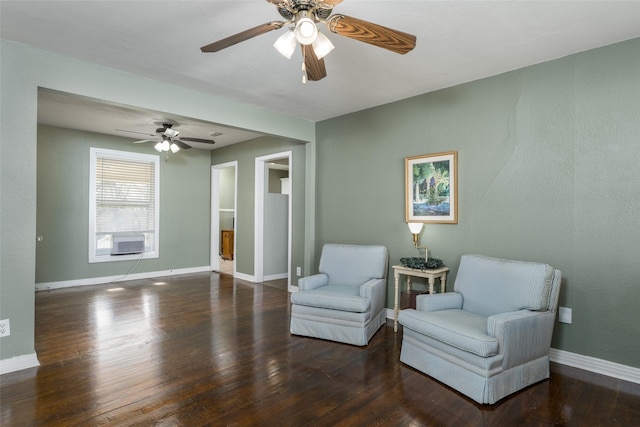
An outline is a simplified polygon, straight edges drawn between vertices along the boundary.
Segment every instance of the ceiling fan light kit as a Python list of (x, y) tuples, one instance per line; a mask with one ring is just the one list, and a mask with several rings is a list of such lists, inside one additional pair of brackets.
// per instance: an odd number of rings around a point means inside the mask
[(289, 60), (293, 54), (295, 50), (297, 45), (297, 41), (295, 33), (291, 30), (287, 30), (284, 34), (277, 39), (273, 46), (285, 57)]
[(316, 40), (311, 44), (318, 59), (322, 59), (335, 48), (335, 47), (327, 37), (323, 33), (318, 32)]
[(292, 56), (299, 42), (303, 57), (303, 84), (308, 80), (317, 81), (327, 76), (323, 58), (335, 48), (328, 38), (318, 31), (317, 23), (324, 23), (331, 32), (401, 54), (405, 54), (413, 50), (416, 44), (416, 36), (355, 18), (339, 14), (331, 15), (334, 6), (342, 2), (342, 0), (266, 0), (276, 6), (279, 13), (287, 22), (275, 21), (266, 23), (201, 47), (201, 51), (207, 53), (216, 52), (265, 33), (293, 24), (287, 31), (276, 40), (274, 47), (289, 60)]
[(311, 44), (316, 40), (318, 34), (318, 30), (316, 24), (313, 20), (308, 17), (309, 15), (307, 11), (300, 11), (296, 17), (295, 34), (296, 38), (300, 44), (306, 45)]
[[(171, 150), (174, 153), (178, 151), (179, 151), (179, 147), (174, 143), (171, 143), (169, 139), (165, 136), (162, 141), (157, 143), (154, 147), (158, 152), (163, 152)], [(175, 150), (174, 148), (175, 145)]]

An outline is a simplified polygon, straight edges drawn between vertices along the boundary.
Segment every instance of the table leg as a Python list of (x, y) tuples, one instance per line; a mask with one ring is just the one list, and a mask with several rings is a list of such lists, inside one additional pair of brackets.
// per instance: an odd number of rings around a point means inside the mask
[(441, 285), (441, 292), (444, 293), (445, 293), (446, 289), (446, 280), (447, 272), (443, 273), (440, 279)]
[(431, 275), (428, 279), (429, 289), (429, 294), (433, 294), (435, 293), (434, 290), (435, 278), (432, 276)]
[(399, 290), (399, 274), (396, 270), (394, 273), (394, 332), (397, 332), (398, 320), (398, 316), (399, 310), (398, 306)]

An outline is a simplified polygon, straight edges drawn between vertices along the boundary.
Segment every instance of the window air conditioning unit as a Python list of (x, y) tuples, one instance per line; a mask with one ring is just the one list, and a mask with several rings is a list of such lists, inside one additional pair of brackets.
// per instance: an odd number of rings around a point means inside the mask
[(111, 249), (111, 255), (139, 254), (144, 252), (145, 244), (145, 236), (142, 234), (137, 234), (135, 235), (123, 235), (113, 236), (113, 245)]

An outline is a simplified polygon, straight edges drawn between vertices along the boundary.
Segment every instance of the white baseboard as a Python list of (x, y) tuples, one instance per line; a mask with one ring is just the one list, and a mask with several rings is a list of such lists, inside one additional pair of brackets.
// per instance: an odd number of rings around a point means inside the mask
[(118, 282), (128, 280), (135, 280), (160, 277), (194, 273), (211, 271), (210, 266), (197, 267), (177, 269), (150, 272), (138, 273), (127, 275), (122, 275), (101, 277), (62, 281), (54, 282), (36, 283), (35, 287), (36, 291), (57, 289), (71, 287), (102, 284)]
[(640, 384), (640, 369), (633, 367), (609, 361), (551, 348), (549, 355), (551, 361), (557, 363), (600, 374), (630, 382)]
[(234, 277), (239, 279), (247, 281), (253, 283), (257, 283), (255, 277), (255, 276), (237, 272), (235, 272), (234, 275)]
[(0, 360), (0, 375), (29, 368), (36, 367), (40, 365), (35, 352), (31, 354), (17, 356), (7, 359)]
[[(549, 355), (550, 361), (564, 365), (607, 376), (631, 382), (640, 384), (640, 369), (633, 367), (591, 357), (552, 348), (551, 347)], [(387, 319), (394, 319), (394, 310), (387, 307), (386, 312)]]
[(264, 281), (278, 280), (283, 279), (287, 279), (288, 277), (288, 273), (285, 272), (285, 273), (276, 274), (264, 276)]

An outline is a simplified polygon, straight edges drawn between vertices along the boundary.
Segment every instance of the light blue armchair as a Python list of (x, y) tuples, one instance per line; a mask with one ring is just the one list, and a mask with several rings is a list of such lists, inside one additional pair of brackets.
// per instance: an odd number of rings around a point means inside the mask
[(384, 246), (372, 245), (325, 244), (323, 248), (319, 265), (319, 274), (301, 278), (298, 283), (299, 291), (291, 294), (291, 317), (290, 332), (294, 334), (341, 342), (361, 346), (367, 345), (370, 339), (386, 321), (385, 299), (386, 295), (386, 282), (388, 258), (387, 250)]
[(417, 296), (416, 309), (401, 310), (398, 321), (403, 325), (403, 338), (400, 360), (453, 388), (482, 404), (491, 404), (519, 390), (549, 377), (549, 352), (556, 314), (562, 273), (546, 264), (505, 260), (474, 255), (463, 255), (452, 293)]

